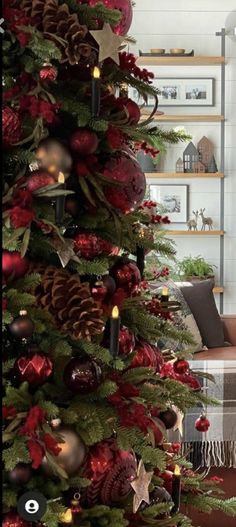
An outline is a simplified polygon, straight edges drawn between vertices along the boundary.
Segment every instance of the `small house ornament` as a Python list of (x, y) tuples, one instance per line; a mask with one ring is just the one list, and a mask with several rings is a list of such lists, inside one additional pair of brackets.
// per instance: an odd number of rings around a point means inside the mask
[(198, 151), (194, 144), (191, 141), (186, 148), (183, 154), (184, 170), (184, 172), (190, 173), (194, 171), (193, 168), (194, 164), (198, 162), (199, 160), (199, 156)]
[(213, 156), (213, 152), (214, 150), (212, 142), (205, 136), (203, 136), (201, 140), (198, 143), (197, 148), (199, 155), (199, 159), (205, 166), (207, 170), (208, 171), (210, 163), (211, 163)]
[(183, 173), (184, 171), (184, 164), (183, 160), (179, 157), (179, 158), (176, 163), (176, 173)]

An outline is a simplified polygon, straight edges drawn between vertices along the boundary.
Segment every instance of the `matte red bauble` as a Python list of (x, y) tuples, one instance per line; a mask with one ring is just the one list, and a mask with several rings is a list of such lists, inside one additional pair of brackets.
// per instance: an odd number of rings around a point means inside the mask
[(19, 357), (16, 361), (14, 367), (17, 376), (21, 382), (27, 381), (32, 387), (41, 385), (48, 380), (51, 375), (53, 371), (53, 364), (50, 358), (40, 353), (31, 353), (28, 355)]
[(110, 271), (111, 276), (113, 277), (116, 283), (117, 288), (121, 288), (126, 292), (130, 294), (134, 292), (140, 284), (141, 280), (141, 275), (136, 263), (130, 260), (124, 260), (120, 259)]
[(13, 512), (8, 512), (3, 518), (2, 523), (2, 527), (31, 527), (32, 524), (31, 523), (24, 520), (19, 516), (17, 512), (15, 512), (11, 511)]
[(7, 105), (2, 111), (2, 125), (3, 145), (8, 146), (13, 145), (19, 141), (21, 137), (21, 122), (19, 114), (14, 110)]
[(27, 316), (27, 311), (20, 311), (20, 312), (19, 316), (15, 318), (9, 326), (9, 329), (12, 335), (16, 338), (27, 339), (31, 337), (34, 331), (34, 324), (32, 320)]
[(117, 101), (117, 107), (119, 111), (123, 111), (125, 108), (128, 113), (128, 123), (133, 125), (138, 123), (140, 119), (141, 115), (141, 112), (139, 106), (131, 99), (127, 97), (120, 97)]
[(178, 360), (173, 364), (174, 370), (175, 372), (180, 374), (184, 374), (189, 372), (189, 365), (188, 361), (184, 360)]
[(50, 64), (46, 64), (41, 68), (39, 72), (39, 76), (42, 81), (55, 81), (57, 77), (57, 73), (58, 73), (56, 68)]
[(176, 413), (173, 409), (169, 408), (166, 411), (160, 412), (159, 417), (164, 424), (167, 430), (171, 429), (176, 425), (177, 421), (178, 418)]
[(105, 178), (112, 183), (114, 181), (120, 183), (120, 186), (112, 186), (108, 185), (103, 189), (107, 200), (114, 208), (125, 214), (137, 208), (141, 203), (144, 197), (146, 188), (146, 179), (141, 167), (135, 158), (126, 153), (122, 153), (117, 156), (114, 156), (109, 159), (105, 165), (102, 171)]
[(91, 480), (91, 484), (86, 489), (86, 501), (90, 507), (98, 503), (110, 506), (118, 504), (127, 498), (132, 490), (131, 485), (131, 481), (135, 478), (137, 470), (136, 460), (134, 454), (130, 451), (124, 451), (119, 449), (115, 440), (109, 439), (101, 442), (90, 448), (88, 455), (85, 462), (85, 466), (83, 476)]
[[(86, 451), (85, 446), (83, 442), (77, 433), (72, 429), (65, 427), (61, 427), (56, 430), (56, 432), (63, 442), (59, 441), (58, 445), (61, 450), (60, 451), (56, 458), (56, 461), (59, 466), (64, 469), (68, 476), (72, 476), (77, 473), (84, 461)], [(45, 456), (42, 463), (42, 469), (45, 474), (50, 477), (54, 475), (53, 469)]]
[(134, 351), (135, 355), (131, 363), (130, 368), (143, 367), (147, 367), (154, 368), (159, 373), (161, 366), (165, 363), (161, 352), (157, 346), (151, 345), (149, 343), (142, 341), (137, 344)]
[(105, 195), (110, 204), (123, 213), (128, 213), (138, 207), (141, 203), (144, 197), (146, 188), (146, 181), (145, 176), (140, 166), (134, 157), (131, 157), (125, 154), (110, 159), (106, 164), (103, 170), (103, 174), (108, 180), (121, 183), (122, 187), (108, 187), (105, 191)]
[(103, 3), (106, 8), (115, 9), (120, 11), (122, 15), (121, 19), (118, 23), (113, 29), (114, 32), (119, 35), (126, 35), (130, 28), (132, 21), (133, 13), (132, 8), (132, 4), (131, 0), (87, 0), (82, 3), (88, 3), (91, 7), (95, 6), (99, 3)]
[(70, 139), (70, 146), (73, 151), (77, 154), (83, 156), (85, 156), (93, 154), (97, 149), (99, 141), (97, 136), (95, 132), (92, 131), (85, 128), (80, 128), (74, 132)]
[(27, 187), (30, 192), (33, 192), (41, 188), (45, 187), (49, 185), (55, 184), (55, 180), (53, 176), (48, 172), (46, 170), (40, 169), (39, 170), (33, 171), (29, 176), (27, 179)]
[(28, 482), (32, 476), (32, 469), (31, 465), (23, 463), (18, 463), (13, 470), (12, 470), (7, 473), (7, 477), (8, 481), (12, 484), (21, 485), (28, 483)]
[(155, 445), (156, 447), (160, 445), (162, 445), (163, 442), (166, 437), (166, 428), (163, 422), (158, 418), (152, 418), (149, 423), (148, 426), (148, 428), (152, 431), (155, 441)]
[(185, 374), (176, 374), (176, 380), (177, 380), (185, 384), (186, 384), (195, 391), (201, 391), (202, 387), (200, 381), (195, 377), (191, 375)]
[(210, 422), (206, 417), (205, 415), (201, 415), (196, 421), (195, 423), (195, 427), (197, 431), (202, 432), (207, 432), (210, 427)]
[(87, 358), (73, 357), (68, 363), (65, 368), (63, 377), (65, 384), (70, 391), (77, 394), (88, 394), (92, 392), (97, 389), (101, 382), (102, 378), (102, 371), (99, 365), (93, 360)]
[(100, 237), (95, 234), (89, 233), (77, 233), (74, 238), (74, 248), (75, 252), (79, 254), (82, 258), (92, 259), (99, 255), (103, 253), (107, 254), (111, 254), (113, 250), (113, 245), (110, 243), (101, 239)]
[(127, 328), (124, 326), (120, 328), (119, 339), (119, 354), (124, 355), (128, 355), (134, 351), (135, 345), (135, 337), (133, 333)]
[(4, 278), (7, 278), (12, 275), (15, 278), (20, 278), (24, 276), (28, 270), (29, 266), (28, 258), (24, 257), (22, 259), (20, 252), (15, 251), (11, 252), (6, 250), (4, 250), (2, 254), (2, 270)]
[(95, 282), (95, 283), (91, 288), (91, 294), (95, 301), (100, 302), (102, 302), (105, 298), (107, 294), (107, 289), (101, 281), (97, 281), (99, 282)]

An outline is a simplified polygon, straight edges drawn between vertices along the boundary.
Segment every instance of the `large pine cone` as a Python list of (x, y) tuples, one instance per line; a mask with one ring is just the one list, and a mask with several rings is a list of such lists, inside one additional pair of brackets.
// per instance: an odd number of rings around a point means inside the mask
[(34, 291), (38, 305), (49, 312), (54, 318), (56, 326), (63, 332), (68, 334), (75, 339), (85, 339), (90, 340), (93, 336), (101, 334), (104, 329), (104, 322), (101, 318), (102, 312), (98, 305), (91, 296), (89, 285), (88, 283), (81, 283), (80, 279), (78, 274), (70, 275), (66, 270), (57, 268), (53, 266), (45, 267), (38, 265), (31, 265), (30, 272), (35, 272), (41, 274), (42, 278), (41, 283)]
[[(58, 0), (22, 0), (21, 7), (24, 9), (28, 16), (32, 17), (34, 25), (45, 34), (46, 37), (54, 40), (56, 44), (60, 49), (62, 53), (62, 57), (61, 62), (64, 63), (68, 62), (72, 65), (80, 63), (84, 63), (95, 64), (97, 57), (97, 51), (95, 51), (89, 42), (89, 35), (87, 26), (80, 24), (77, 13), (71, 14), (67, 4), (59, 5)], [(57, 36), (65, 41), (59, 44)]]

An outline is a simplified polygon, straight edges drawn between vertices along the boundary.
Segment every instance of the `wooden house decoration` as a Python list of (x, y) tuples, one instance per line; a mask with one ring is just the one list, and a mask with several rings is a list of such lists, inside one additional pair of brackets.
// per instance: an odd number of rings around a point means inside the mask
[(203, 136), (201, 140), (199, 142), (197, 146), (198, 151), (199, 155), (199, 160), (205, 165), (206, 169), (206, 171), (209, 171), (209, 167), (212, 161), (213, 155), (214, 150), (212, 142), (205, 136)]
[(193, 166), (195, 162), (196, 164), (199, 160), (199, 154), (197, 149), (191, 141), (186, 148), (183, 154), (184, 170), (184, 172), (188, 172), (190, 173), (194, 171)]
[(176, 173), (183, 173), (184, 171), (184, 164), (183, 160), (179, 157), (179, 158), (176, 163)]
[(206, 172), (206, 168), (204, 164), (200, 161), (193, 163), (193, 172), (198, 173), (204, 173)]
[(208, 172), (210, 173), (214, 173), (218, 172), (218, 170), (216, 162), (215, 157), (213, 156), (210, 163), (208, 167)]

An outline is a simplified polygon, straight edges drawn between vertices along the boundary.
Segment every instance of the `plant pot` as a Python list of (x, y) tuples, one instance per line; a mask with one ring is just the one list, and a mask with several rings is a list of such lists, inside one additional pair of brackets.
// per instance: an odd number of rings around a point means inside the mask
[(211, 279), (215, 285), (215, 275), (213, 275), (199, 276), (191, 275), (193, 276), (184, 276), (184, 280), (190, 282), (195, 282), (200, 281), (207, 280)]

